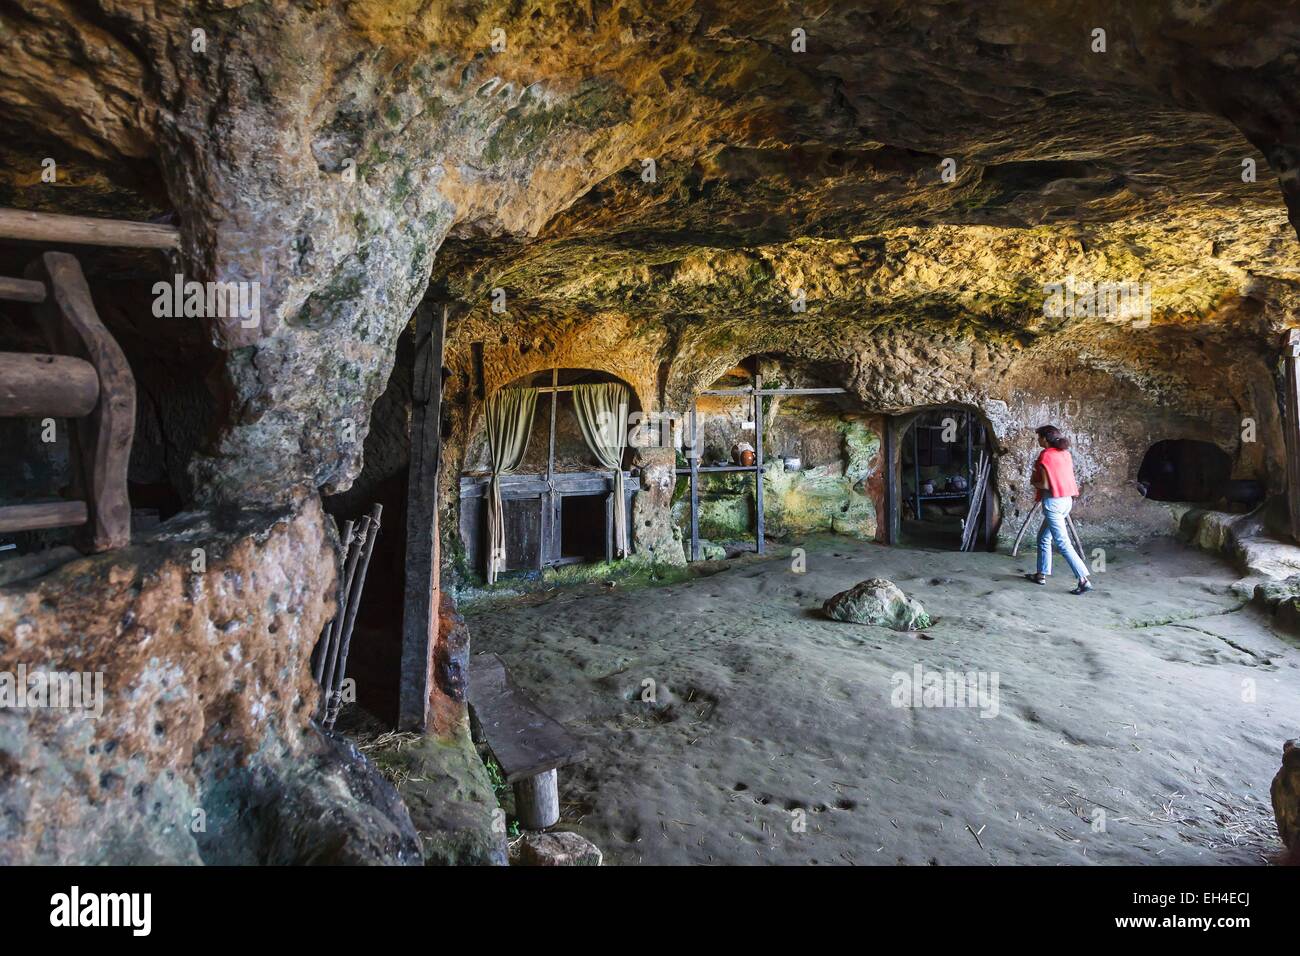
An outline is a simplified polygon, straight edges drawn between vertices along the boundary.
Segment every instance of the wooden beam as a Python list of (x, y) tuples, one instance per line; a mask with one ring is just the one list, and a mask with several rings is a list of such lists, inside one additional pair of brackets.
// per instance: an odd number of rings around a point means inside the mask
[(774, 388), (766, 389), (751, 387), (740, 387), (729, 389), (704, 390), (699, 394), (715, 396), (744, 396), (757, 394), (764, 396), (821, 395), (828, 395), (847, 394), (847, 390), (839, 387), (809, 388)]
[(447, 310), (444, 306), (438, 316), (428, 305), (417, 309), (415, 331), (416, 340), (408, 475), (402, 644), (398, 710), (398, 730), (424, 733), (429, 726), (431, 697), (435, 690), (434, 660), (441, 602), (438, 508), (438, 481), (440, 462), (442, 376)]
[(43, 302), (46, 297), (46, 290), (43, 284), (24, 279), (0, 276), (0, 299), (37, 304)]
[(38, 242), (168, 249), (175, 249), (180, 247), (180, 232), (175, 226), (111, 219), (107, 219), (0, 208), (0, 239), (22, 240)]
[(88, 519), (88, 510), (85, 501), (55, 501), (0, 507), (0, 533), (5, 533), (84, 525)]
[(89, 414), (95, 407), (99, 398), (99, 380), (95, 367), (88, 362), (71, 356), (33, 353), (0, 352), (0, 417), (35, 418), (79, 418)]

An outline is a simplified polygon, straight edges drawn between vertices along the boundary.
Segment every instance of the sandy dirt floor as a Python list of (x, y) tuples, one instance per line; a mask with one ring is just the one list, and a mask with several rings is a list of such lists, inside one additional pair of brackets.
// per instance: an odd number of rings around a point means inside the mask
[[(474, 650), (499, 652), (522, 687), (589, 748), (583, 763), (560, 771), (562, 824), (594, 840), (611, 864), (1257, 864), (1279, 849), (1267, 793), (1285, 739), (1300, 734), (1300, 644), (1279, 635), (1231, 587), (1236, 577), (1225, 561), (1167, 540), (1111, 554), (1095, 593), (1073, 598), (1063, 563), (1046, 589), (1021, 580), (1030, 558), (875, 546), (830, 536), (805, 542), (807, 573), (792, 572), (789, 550), (717, 564), (726, 570), (675, 584), (634, 590), (592, 584), (470, 608)], [(826, 620), (819, 610), (824, 599), (868, 577), (889, 577), (938, 619), (924, 636)], [(990, 694), (972, 706), (916, 706), (904, 682), (920, 673), (974, 672)]]

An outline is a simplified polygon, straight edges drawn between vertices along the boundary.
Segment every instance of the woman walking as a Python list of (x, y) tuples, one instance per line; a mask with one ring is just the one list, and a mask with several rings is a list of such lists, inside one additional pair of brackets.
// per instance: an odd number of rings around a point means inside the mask
[(1067, 527), (1067, 518), (1070, 513), (1073, 499), (1079, 492), (1069, 451), (1069, 441), (1056, 426), (1047, 425), (1037, 428), (1038, 441), (1042, 450), (1033, 468), (1031, 482), (1043, 507), (1044, 519), (1038, 534), (1038, 561), (1036, 573), (1026, 575), (1026, 579), (1043, 586), (1051, 572), (1053, 542), (1079, 581), (1070, 594), (1081, 595), (1093, 589), (1088, 577), (1088, 568), (1072, 546)]

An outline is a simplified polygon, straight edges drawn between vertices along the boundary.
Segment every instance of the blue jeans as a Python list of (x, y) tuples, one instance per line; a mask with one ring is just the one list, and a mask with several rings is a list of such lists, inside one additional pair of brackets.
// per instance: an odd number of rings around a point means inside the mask
[(1074, 549), (1069, 536), (1066, 521), (1072, 506), (1072, 497), (1049, 497), (1042, 500), (1044, 520), (1038, 533), (1038, 573), (1051, 575), (1052, 553), (1052, 543), (1059, 550), (1078, 579), (1082, 580), (1088, 577), (1088, 568)]

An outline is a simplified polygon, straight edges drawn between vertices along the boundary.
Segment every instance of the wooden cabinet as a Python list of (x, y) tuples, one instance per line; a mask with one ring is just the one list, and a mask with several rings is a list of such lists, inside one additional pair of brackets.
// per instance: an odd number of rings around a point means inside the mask
[[(554, 473), (550, 481), (542, 474), (516, 474), (503, 477), (501, 483), (506, 546), (506, 571), (536, 569), (563, 564), (614, 559), (613, 512), (613, 475), (609, 472)], [(460, 478), (460, 534), (469, 566), (485, 574), (487, 542), (486, 499), (490, 479), (486, 476), (467, 476)], [(638, 485), (626, 471), (624, 478), (630, 541), (631, 501)]]

